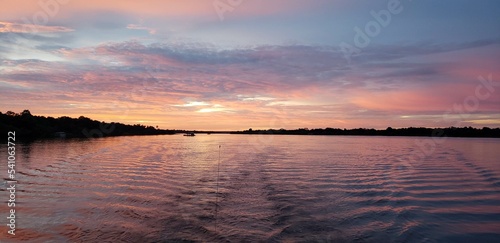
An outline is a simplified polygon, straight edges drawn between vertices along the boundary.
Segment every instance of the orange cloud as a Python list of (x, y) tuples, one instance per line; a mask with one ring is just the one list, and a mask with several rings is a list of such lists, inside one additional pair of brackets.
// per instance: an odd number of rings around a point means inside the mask
[(7, 22), (0, 22), (0, 33), (3, 32), (3, 33), (7, 32), (20, 33), (49, 33), (66, 32), (70, 32), (75, 30), (68, 28), (61, 26), (50, 26), (42, 25), (26, 24)]

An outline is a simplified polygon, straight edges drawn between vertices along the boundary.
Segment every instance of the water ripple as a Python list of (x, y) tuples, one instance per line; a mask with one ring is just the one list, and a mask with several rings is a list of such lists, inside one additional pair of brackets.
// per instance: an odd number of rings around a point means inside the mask
[[(21, 236), (16, 238), (0, 235), (11, 242), (23, 241), (38, 242), (437, 242), (500, 241), (500, 170), (498, 164), (500, 140), (489, 139), (450, 139), (431, 155), (409, 166), (400, 162), (399, 158), (415, 150), (414, 138), (354, 137), (273, 136), (272, 143), (256, 143), (256, 136), (234, 135), (202, 135), (191, 138), (176, 136), (127, 137), (88, 140), (67, 140), (39, 142), (22, 146), (19, 150), (30, 152), (19, 157), (19, 232)], [(218, 145), (222, 145), (219, 185), (219, 194), (215, 193), (218, 156)], [(496, 151), (487, 157), (473, 149)], [(0, 191), (6, 192), (6, 184), (2, 183)], [(0, 210), (7, 211), (7, 206), (2, 204)]]

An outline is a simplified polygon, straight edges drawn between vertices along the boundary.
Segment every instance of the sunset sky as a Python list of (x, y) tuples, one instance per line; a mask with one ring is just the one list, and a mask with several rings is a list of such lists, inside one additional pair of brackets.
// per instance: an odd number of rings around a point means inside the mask
[(417, 126), (434, 127), (461, 126), (500, 127), (500, 1), (492, 0), (476, 1), (452, 0), (430, 1), (362, 0), (358, 1), (338, 0), (197, 0), (165, 1), (28, 0), (24, 1), (0, 1), (0, 112), (29, 110), (35, 115), (77, 117), (81, 115), (99, 120), (158, 126), (167, 129), (231, 130), (267, 128), (337, 127), (342, 128), (376, 128)]

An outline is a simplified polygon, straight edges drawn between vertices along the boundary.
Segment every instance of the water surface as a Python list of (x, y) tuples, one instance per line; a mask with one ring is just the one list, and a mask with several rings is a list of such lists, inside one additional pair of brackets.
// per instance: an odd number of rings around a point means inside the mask
[[(414, 242), (500, 242), (500, 139), (449, 138), (436, 144), (431, 138), (338, 136), (213, 135), (185, 137), (179, 135), (122, 137), (87, 140), (52, 140), (17, 146), (18, 193), (16, 238), (8, 237), (5, 222), (0, 225), (1, 242), (15, 242), (22, 240), (33, 242), (191, 242)], [(217, 172), (220, 145), (220, 171), (217, 216), (215, 211)], [(8, 210), (6, 203), (1, 203), (0, 216), (5, 220)], [(7, 198), (6, 183), (0, 186), (3, 202)], [(6, 163), (2, 163), (0, 169), (6, 178)], [(6, 154), (6, 147), (2, 146), (0, 154)]]

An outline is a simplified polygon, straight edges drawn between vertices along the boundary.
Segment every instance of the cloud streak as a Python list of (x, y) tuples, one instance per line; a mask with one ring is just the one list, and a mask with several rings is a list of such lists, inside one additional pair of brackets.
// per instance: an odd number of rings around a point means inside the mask
[(62, 26), (49, 26), (43, 25), (25, 24), (19, 23), (5, 22), (1, 22), (0, 20), (0, 33), (10, 33), (8, 32), (17, 33), (30, 33), (34, 34), (41, 33), (51, 33), (66, 32), (70, 32), (74, 31), (73, 29)]

